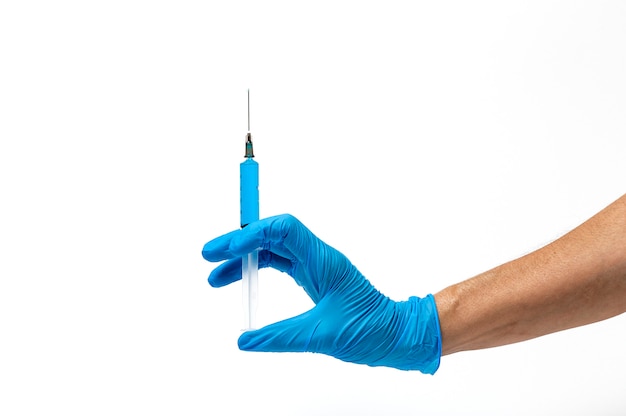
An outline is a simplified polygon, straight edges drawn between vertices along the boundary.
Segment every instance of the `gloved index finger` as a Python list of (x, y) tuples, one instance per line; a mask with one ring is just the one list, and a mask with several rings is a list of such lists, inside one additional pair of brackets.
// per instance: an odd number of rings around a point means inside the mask
[(314, 247), (314, 236), (301, 222), (291, 215), (283, 214), (251, 223), (241, 230), (235, 230), (214, 239), (205, 244), (202, 254), (206, 260), (214, 262), (240, 257), (259, 248), (265, 249), (293, 262), (304, 262), (310, 254), (310, 250)]
[(247, 225), (239, 234), (234, 235), (230, 243), (230, 252), (236, 255), (244, 255), (258, 248), (270, 251), (292, 261), (301, 262), (306, 259), (312, 244), (311, 240), (312, 234), (301, 222), (291, 215), (285, 214), (264, 219)]
[(235, 236), (243, 230), (235, 230), (216, 238), (206, 243), (203, 248), (202, 253), (204, 259), (208, 261), (215, 262), (230, 259), (236, 257), (231, 251), (230, 248), (231, 242), (234, 236)]

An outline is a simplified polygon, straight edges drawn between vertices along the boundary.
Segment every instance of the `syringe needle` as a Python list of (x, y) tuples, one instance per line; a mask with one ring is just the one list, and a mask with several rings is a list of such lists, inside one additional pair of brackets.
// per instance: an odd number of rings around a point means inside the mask
[(254, 157), (252, 140), (252, 136), (250, 130), (250, 92), (248, 88), (248, 131), (246, 136), (246, 140), (245, 157), (248, 158), (252, 158)]
[(248, 134), (250, 131), (250, 91), (249, 89), (247, 90), (248, 96), (248, 101), (247, 99), (248, 105)]

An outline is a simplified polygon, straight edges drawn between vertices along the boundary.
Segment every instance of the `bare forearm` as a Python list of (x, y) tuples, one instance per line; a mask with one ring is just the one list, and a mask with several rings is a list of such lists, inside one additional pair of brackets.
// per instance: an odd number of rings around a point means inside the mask
[(443, 354), (498, 346), (526, 340), (554, 332), (595, 322), (626, 312), (626, 194), (619, 199), (583, 224), (554, 242), (534, 252), (443, 290), (435, 295), (441, 325)]

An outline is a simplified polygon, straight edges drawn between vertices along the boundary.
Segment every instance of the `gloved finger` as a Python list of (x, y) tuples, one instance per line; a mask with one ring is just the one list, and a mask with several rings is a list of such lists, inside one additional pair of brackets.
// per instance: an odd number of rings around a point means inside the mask
[(230, 241), (229, 252), (235, 255), (243, 255), (250, 252), (255, 249), (262, 248), (277, 254), (284, 258), (296, 262), (301, 262), (305, 261), (310, 253), (310, 250), (316, 247), (314, 243), (316, 238), (301, 222), (291, 215), (287, 214), (283, 214), (254, 222), (242, 229), (240, 233), (233, 234)]
[(274, 253), (270, 252), (266, 250), (259, 251), (258, 266), (260, 268), (265, 268), (270, 267), (285, 273), (291, 274), (293, 267), (293, 263), (289, 260), (285, 258)]
[[(222, 287), (241, 279), (242, 263), (241, 258), (234, 258), (236, 259), (231, 259), (216, 267), (210, 274), (208, 280), (209, 284), (213, 287)], [(293, 267), (291, 262), (288, 260), (270, 252), (264, 250), (259, 252), (259, 257), (258, 268), (265, 268), (270, 267), (279, 270), (279, 271), (289, 273)]]
[(209, 284), (213, 287), (222, 287), (241, 279), (242, 266), (242, 262), (241, 258), (235, 258), (227, 261), (215, 268), (210, 274), (208, 280)]
[(248, 351), (271, 352), (302, 352), (309, 351), (309, 345), (312, 337), (319, 322), (316, 318), (315, 307), (313, 309), (295, 317), (290, 318), (267, 326), (257, 330), (244, 332), (238, 339), (238, 345), (241, 350)]
[(214, 262), (230, 259), (244, 255), (258, 248), (263, 248), (274, 252), (286, 258), (293, 260), (300, 260), (305, 259), (310, 240), (315, 237), (301, 222), (291, 215), (283, 214), (254, 222), (240, 230), (235, 230), (211, 240), (204, 245), (202, 255), (206, 260)]
[(235, 230), (218, 237), (206, 243), (203, 248), (202, 253), (204, 259), (213, 262), (220, 261), (240, 257), (233, 255), (229, 248), (233, 237), (237, 234), (241, 232), (241, 230)]

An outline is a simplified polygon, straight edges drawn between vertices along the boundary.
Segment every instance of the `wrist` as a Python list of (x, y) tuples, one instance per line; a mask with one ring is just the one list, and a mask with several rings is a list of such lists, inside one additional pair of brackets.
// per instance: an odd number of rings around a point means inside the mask
[(425, 298), (411, 297), (406, 301), (396, 303), (397, 316), (402, 318), (403, 325), (399, 326), (396, 335), (395, 346), (387, 358), (387, 365), (403, 370), (418, 370), (426, 374), (434, 374), (439, 367), (441, 354), (441, 333), (436, 305), (433, 296), (429, 294)]

